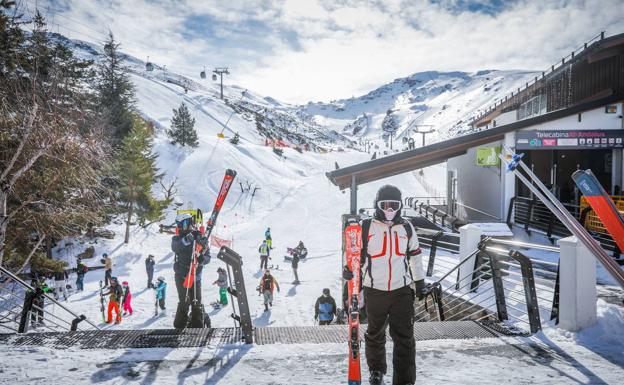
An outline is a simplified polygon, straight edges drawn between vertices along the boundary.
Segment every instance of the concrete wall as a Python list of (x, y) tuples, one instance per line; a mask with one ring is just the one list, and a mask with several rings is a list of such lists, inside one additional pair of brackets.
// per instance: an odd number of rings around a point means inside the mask
[[(457, 200), (458, 202), (500, 218), (504, 219), (505, 215), (501, 210), (502, 192), (501, 171), (500, 167), (491, 166), (489, 167), (477, 166), (476, 161), (476, 148), (472, 148), (464, 155), (447, 160), (447, 170), (454, 170), (457, 180)], [(457, 204), (457, 215), (461, 218), (473, 222), (498, 222), (498, 220), (490, 216), (479, 213), (461, 206)], [(480, 147), (494, 147), (503, 145), (501, 141), (496, 141)]]

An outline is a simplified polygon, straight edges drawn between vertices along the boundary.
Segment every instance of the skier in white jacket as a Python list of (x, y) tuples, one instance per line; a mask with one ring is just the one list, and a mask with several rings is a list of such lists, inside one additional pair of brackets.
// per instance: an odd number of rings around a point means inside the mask
[[(387, 370), (385, 350), (385, 335), (386, 321), (389, 326), (389, 331), (394, 343), (393, 358), (393, 385), (405, 385), (414, 384), (416, 379), (415, 356), (415, 342), (413, 332), (414, 298), (422, 299), (425, 286), (421, 252), (415, 230), (411, 223), (401, 216), (402, 202), (400, 190), (394, 186), (386, 185), (379, 189), (374, 203), (375, 211), (374, 218), (362, 220), (362, 232), (361, 273), (368, 324), (365, 336), (366, 357), (370, 372), (370, 385), (383, 384), (383, 376)], [(345, 266), (344, 279), (352, 279), (352, 274)]]

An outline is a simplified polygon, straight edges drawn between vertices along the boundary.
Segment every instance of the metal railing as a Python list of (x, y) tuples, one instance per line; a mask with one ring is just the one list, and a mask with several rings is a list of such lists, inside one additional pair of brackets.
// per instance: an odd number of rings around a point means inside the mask
[[(432, 222), (434, 224), (455, 231), (460, 227), (468, 223), (456, 217), (450, 215), (445, 211), (435, 205), (428, 203), (428, 202), (439, 197), (409, 197), (404, 199), (405, 206), (413, 209), (420, 215)], [(446, 207), (446, 205), (436, 205), (438, 206), (442, 206)]]
[[(416, 311), (415, 320), (420, 322), (430, 320), (448, 321), (453, 320), (482, 320), (507, 321), (517, 324), (525, 324), (532, 333), (541, 330), (541, 319), (552, 319), (558, 316), (558, 264), (529, 257), (519, 250), (526, 248), (558, 253), (558, 248), (485, 237), (477, 249), (455, 264), (450, 259), (443, 262), (437, 260), (434, 266), (430, 260), (431, 272), (428, 268), (428, 275), (437, 278), (430, 286), (423, 306)], [(468, 263), (474, 263), (469, 273), (461, 277), (461, 267)]]
[(56, 332), (65, 331), (75, 331), (87, 324), (94, 329), (100, 328), (91, 322), (83, 315), (78, 315), (58, 301), (46, 293), (40, 288), (34, 288), (4, 267), (0, 265), (0, 332), (17, 333), (24, 333), (31, 330)]
[[(512, 217), (514, 223), (518, 225), (523, 225), (526, 232), (530, 234), (531, 230), (540, 230), (554, 243), (555, 237), (566, 237), (572, 234), (551, 211), (539, 200), (526, 197), (515, 196), (511, 200), (508, 209), (506, 222), (510, 227), (512, 224)], [(619, 258), (621, 253), (617, 245), (608, 233), (597, 232), (588, 230), (592, 237), (599, 241), (603, 248), (612, 252), (614, 258)], [(562, 204), (584, 227), (589, 213), (592, 207), (583, 207), (571, 204)]]

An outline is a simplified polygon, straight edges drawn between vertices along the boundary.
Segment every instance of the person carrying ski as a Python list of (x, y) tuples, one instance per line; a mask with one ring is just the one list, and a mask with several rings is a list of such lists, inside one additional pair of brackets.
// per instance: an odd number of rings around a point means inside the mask
[(268, 249), (273, 249), (272, 244), (272, 240), (270, 227), (269, 226), (265, 232), (265, 238), (267, 245), (270, 248)]
[(219, 304), (224, 305), (228, 305), (227, 294), (227, 288), (228, 286), (226, 270), (220, 267), (217, 269), (218, 277), (213, 283), (213, 285), (218, 285), (219, 289)]
[(88, 268), (81, 260), (78, 260), (77, 265), (76, 271), (77, 275), (76, 282), (76, 287), (77, 291), (83, 291), (84, 289), (84, 278), (89, 269)]
[(264, 269), (268, 269), (268, 261), (270, 254), (270, 249), (268, 245), (266, 240), (264, 240), (257, 251), (260, 253), (260, 270)]
[(145, 265), (147, 274), (147, 288), (153, 288), (153, 283), (152, 283), (154, 271), (155, 263), (154, 256), (150, 254), (148, 256), (145, 261)]
[(104, 285), (105, 287), (109, 286), (110, 281), (112, 277), (112, 259), (108, 256), (107, 252), (103, 254), (102, 262), (105, 266), (105, 274)]
[(45, 298), (44, 293), (48, 293), (50, 289), (45, 282), (45, 279), (41, 278), (33, 278), (31, 282), (31, 286), (35, 289), (35, 295), (32, 302), (33, 307), (31, 311), (31, 325), (34, 327), (45, 325), (44, 320), (44, 314)]
[(335, 299), (330, 295), (330, 291), (328, 288), (324, 288), (321, 296), (317, 300), (315, 304), (315, 314), (314, 319), (319, 321), (319, 325), (328, 325), (332, 322), (334, 317), (337, 313), (337, 309)]
[(296, 253), (300, 256), (298, 257), (302, 259), (306, 257), (308, 252), (302, 241), (299, 241), (299, 242), (296, 248), (295, 247)]
[(279, 284), (275, 278), (271, 274), (269, 269), (266, 269), (264, 274), (260, 281), (258, 288), (259, 292), (263, 293), (265, 312), (269, 310), (269, 306), (273, 307), (272, 306), (273, 298), (273, 293), (276, 288), (278, 293), (280, 291)]
[[(361, 274), (368, 324), (365, 336), (366, 357), (370, 373), (370, 385), (378, 385), (383, 383), (383, 376), (386, 372), (385, 331), (387, 324), (394, 344), (393, 355), (393, 385), (414, 384), (416, 379), (415, 354), (415, 343), (413, 331), (414, 301), (416, 297), (422, 301), (425, 286), (421, 252), (413, 225), (401, 216), (402, 199), (400, 190), (394, 186), (384, 185), (378, 191), (374, 202), (375, 212), (373, 218), (362, 221)], [(343, 278), (349, 280), (354, 276), (346, 265), (343, 271)]]
[(128, 314), (132, 316), (133, 310), (131, 304), (132, 296), (130, 291), (128, 282), (123, 280), (122, 284), (123, 294), (122, 300), (123, 314), (124, 316)]
[[(179, 300), (174, 320), (174, 327), (177, 329), (183, 329), (189, 326), (189, 306), (191, 310), (190, 327), (201, 328), (204, 326), (204, 313), (203, 306), (201, 302), (201, 275), (204, 265), (208, 263), (210, 259), (209, 250), (207, 246), (207, 239), (197, 230), (193, 226), (193, 217), (187, 213), (180, 213), (176, 219), (178, 234), (172, 237), (171, 249), (175, 254), (174, 267), (174, 278)], [(197, 264), (194, 276), (191, 271), (191, 267), (194, 261), (194, 256), (197, 256)], [(188, 289), (184, 284), (188, 274), (190, 281)]]
[(295, 279), (292, 283), (296, 285), (300, 283), (298, 276), (298, 265), (300, 260), (298, 252), (294, 252), (292, 258), (291, 265)]
[(156, 300), (160, 309), (164, 311), (166, 309), (165, 304), (165, 297), (167, 284), (165, 282), (165, 278), (161, 276), (160, 275), (157, 279), (156, 285), (154, 286), (154, 290), (156, 290)]
[(123, 290), (119, 284), (117, 277), (111, 277), (110, 282), (110, 289), (106, 292), (102, 293), (102, 296), (110, 295), (107, 314), (108, 314), (107, 323), (113, 323), (113, 318), (112, 314), (114, 310), (116, 314), (115, 320), (115, 324), (119, 324), (122, 319), (122, 315), (120, 309), (120, 303), (124, 296)]

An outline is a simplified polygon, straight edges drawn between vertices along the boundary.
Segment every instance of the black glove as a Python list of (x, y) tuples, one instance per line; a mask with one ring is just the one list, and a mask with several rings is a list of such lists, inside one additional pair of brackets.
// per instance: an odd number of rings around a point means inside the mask
[(316, 320), (317, 322), (319, 317), (318, 314), (315, 314), (314, 318), (315, 322)]
[(353, 274), (349, 267), (345, 265), (342, 272), (342, 276), (344, 280), (350, 280), (353, 278)]
[(420, 279), (422, 280), (415, 281), (415, 294), (419, 301), (423, 300), (425, 296), (426, 292), (426, 288), (424, 279)]

